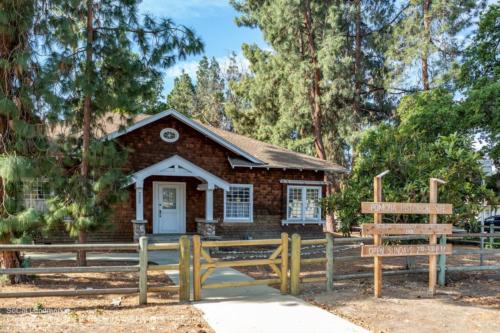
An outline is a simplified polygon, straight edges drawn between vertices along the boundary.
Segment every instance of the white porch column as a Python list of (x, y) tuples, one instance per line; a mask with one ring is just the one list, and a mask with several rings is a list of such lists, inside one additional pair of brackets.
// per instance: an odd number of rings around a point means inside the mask
[(137, 181), (135, 186), (136, 194), (136, 221), (143, 221), (144, 219), (144, 210), (143, 189), (143, 181), (141, 180), (142, 181)]
[(143, 188), (143, 179), (138, 179), (135, 184), (136, 196), (135, 194), (136, 206), (136, 215), (135, 220), (132, 220), (133, 225), (133, 229), (134, 241), (139, 241), (139, 237), (146, 236), (146, 225), (147, 221), (143, 219), (145, 218), (143, 213), (144, 211)]
[(213, 221), (213, 197), (214, 185), (209, 183), (207, 186), (205, 193), (205, 218), (206, 222)]

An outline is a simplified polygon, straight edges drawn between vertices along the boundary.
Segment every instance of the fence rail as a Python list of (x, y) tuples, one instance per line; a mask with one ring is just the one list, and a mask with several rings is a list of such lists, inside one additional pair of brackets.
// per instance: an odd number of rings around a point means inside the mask
[[(148, 244), (147, 237), (142, 237), (138, 243), (128, 244), (67, 244), (45, 245), (0, 245), (0, 251), (33, 251), (56, 252), (74, 252), (82, 250), (95, 252), (100, 251), (110, 251), (133, 250), (139, 251), (139, 264), (131, 266), (99, 266), (77, 267), (49, 267), (0, 269), (0, 274), (15, 275), (21, 275), (75, 273), (120, 273), (129, 272), (138, 273), (138, 286), (129, 288), (84, 289), (68, 290), (51, 290), (23, 292), (0, 292), (0, 298), (29, 297), (72, 296), (116, 294), (139, 294), (139, 304), (147, 304), (147, 292), (163, 292), (178, 291), (180, 301), (189, 301), (190, 295), (189, 269), (190, 265), (190, 239), (186, 236), (182, 236), (178, 243), (166, 243)], [(179, 284), (157, 287), (147, 286), (147, 272), (160, 270), (179, 270)], [(179, 263), (168, 265), (149, 265), (148, 260), (148, 252), (154, 250), (179, 250)]]
[[(333, 288), (333, 281), (349, 279), (368, 278), (373, 276), (373, 272), (346, 274), (335, 274), (334, 266), (334, 262), (343, 262), (361, 260), (371, 258), (364, 258), (359, 255), (334, 257), (333, 253), (334, 245), (373, 242), (373, 237), (335, 237), (331, 234), (326, 234), (325, 239), (308, 239), (302, 240), (299, 234), (293, 234), (291, 242), (290, 292), (290, 293), (297, 296), (300, 292), (300, 285), (303, 283), (311, 283), (326, 282), (328, 291)], [(446, 272), (458, 272), (492, 270), (500, 270), (500, 265), (483, 265), (483, 255), (500, 255), (500, 249), (489, 249), (481, 248), (479, 249), (453, 249), (452, 254), (456, 256), (463, 255), (480, 255), (480, 265), (446, 266), (446, 254), (439, 255), (438, 272), (439, 272), (438, 281), (441, 286), (445, 284)], [(441, 244), (446, 244), (447, 239), (474, 238), (488, 238), (490, 246), (493, 247), (495, 237), (500, 237), (500, 232), (494, 232), (498, 227), (490, 226), (489, 232), (479, 233), (464, 233), (449, 235), (443, 235), (440, 240)], [(300, 266), (308, 264), (318, 264), (320, 263), (326, 263), (325, 276), (317, 277), (301, 277), (300, 274), (303, 270)], [(301, 258), (302, 246), (309, 246), (312, 245), (326, 245), (326, 257), (318, 258)], [(430, 270), (427, 268), (412, 269), (387, 270), (382, 273), (385, 275), (400, 275), (416, 273), (425, 273)], [(385, 236), (383, 241), (427, 240), (429, 236), (420, 236)]]
[[(203, 288), (208, 289), (249, 286), (280, 284), (280, 289), (282, 293), (288, 293), (288, 245), (289, 241), (287, 233), (283, 233), (280, 239), (242, 240), (220, 241), (202, 241), (199, 235), (193, 236), (193, 298), (196, 301), (201, 299), (201, 293)], [(208, 283), (205, 282), (216, 269), (232, 267), (261, 266), (264, 265), (269, 265), (279, 278), (273, 279), (262, 279), (247, 281)], [(278, 246), (267, 259), (238, 260), (232, 261), (219, 261), (211, 256), (205, 249), (225, 247), (274, 246)]]
[[(0, 298), (16, 297), (70, 296), (116, 294), (138, 294), (140, 304), (147, 304), (148, 293), (157, 292), (178, 292), (180, 301), (190, 301), (190, 269), (192, 253), (193, 281), (193, 300), (200, 300), (202, 289), (208, 289), (263, 285), (279, 285), (282, 293), (300, 294), (301, 283), (309, 283), (326, 282), (327, 289), (333, 289), (333, 281), (374, 277), (372, 272), (345, 274), (338, 274), (335, 270), (334, 262), (346, 262), (367, 259), (357, 255), (334, 257), (334, 245), (347, 244), (360, 244), (373, 241), (373, 237), (335, 237), (328, 233), (323, 239), (301, 239), (300, 235), (294, 233), (290, 239), (287, 233), (283, 233), (279, 239), (211, 241), (203, 241), (199, 235), (193, 235), (192, 240), (187, 236), (182, 236), (177, 243), (160, 243), (148, 244), (147, 237), (142, 237), (138, 243), (130, 244), (70, 244), (48, 245), (0, 245), (0, 251), (43, 251), (47, 252), (108, 251), (134, 250), (139, 252), (139, 265), (127, 266), (54, 267), (20, 268), (0, 269), (0, 274), (35, 274), (132, 272), (138, 274), (137, 287), (75, 290), (50, 290), (23, 292), (0, 292)], [(500, 265), (483, 265), (483, 255), (500, 255), (500, 249), (494, 249), (495, 237), (500, 237), (500, 232), (495, 232), (495, 227), (490, 227), (489, 232), (442, 235), (439, 243), (444, 244), (451, 239), (475, 238), (488, 239), (489, 248), (470, 249), (454, 249), (451, 255), (480, 255), (479, 265), (452, 266), (446, 265), (446, 255), (439, 255), (438, 278), (439, 285), (444, 285), (447, 272), (460, 272), (486, 270), (500, 270)], [(247, 281), (207, 283), (207, 279), (218, 269), (230, 267), (246, 267), (249, 266), (269, 266), (277, 277)], [(221, 260), (211, 256), (210, 249), (224, 247), (272, 247), (271, 254), (266, 258), (243, 260)], [(178, 285), (148, 286), (148, 271), (177, 270), (179, 275)], [(156, 265), (150, 264), (148, 258), (149, 251), (179, 251), (178, 263), (174, 264)], [(325, 276), (313, 277), (301, 277), (302, 266), (309, 264), (325, 264)], [(326, 246), (326, 256), (318, 258), (302, 258), (303, 246)], [(385, 270), (383, 275), (396, 275), (428, 272), (428, 268)], [(389, 241), (424, 240), (429, 236), (388, 236), (383, 239)]]

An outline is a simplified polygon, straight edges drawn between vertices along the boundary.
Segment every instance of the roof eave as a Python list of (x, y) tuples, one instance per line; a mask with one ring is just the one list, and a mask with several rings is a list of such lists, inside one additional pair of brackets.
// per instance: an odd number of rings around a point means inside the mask
[(211, 131), (173, 109), (169, 109), (139, 121), (129, 126), (124, 129), (115, 131), (103, 137), (103, 140), (112, 140), (158, 120), (168, 116), (172, 116), (187, 125), (208, 137), (233, 152), (243, 157), (256, 164), (264, 164), (264, 162), (260, 160)]

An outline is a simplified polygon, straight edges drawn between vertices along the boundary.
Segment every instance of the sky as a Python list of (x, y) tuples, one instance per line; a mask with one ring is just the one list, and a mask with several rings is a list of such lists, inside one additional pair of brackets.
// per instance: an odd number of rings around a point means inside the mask
[[(252, 29), (235, 26), (234, 18), (239, 15), (226, 0), (144, 0), (139, 7), (141, 13), (162, 17), (169, 17), (177, 24), (182, 24), (194, 30), (203, 41), (205, 46), (205, 55), (210, 58), (215, 57), (223, 67), (232, 51), (236, 52), (239, 62), (244, 66), (245, 60), (241, 53), (241, 44), (246, 43), (254, 43), (266, 49), (266, 44), (259, 29)], [(166, 94), (172, 89), (174, 79), (184, 70), (194, 79), (198, 62), (204, 54), (188, 58), (184, 61), (178, 63), (165, 72), (165, 85), (164, 90)]]

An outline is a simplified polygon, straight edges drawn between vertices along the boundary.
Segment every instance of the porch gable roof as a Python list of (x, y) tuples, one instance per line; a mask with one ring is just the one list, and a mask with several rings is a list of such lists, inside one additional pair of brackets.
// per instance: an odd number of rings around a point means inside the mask
[(128, 185), (136, 184), (136, 187), (143, 187), (143, 182), (145, 178), (155, 175), (160, 176), (180, 176), (195, 177), (205, 181), (210, 189), (216, 186), (225, 190), (229, 190), (230, 184), (224, 180), (178, 155), (174, 155), (162, 161), (149, 166), (132, 174), (130, 183)]

